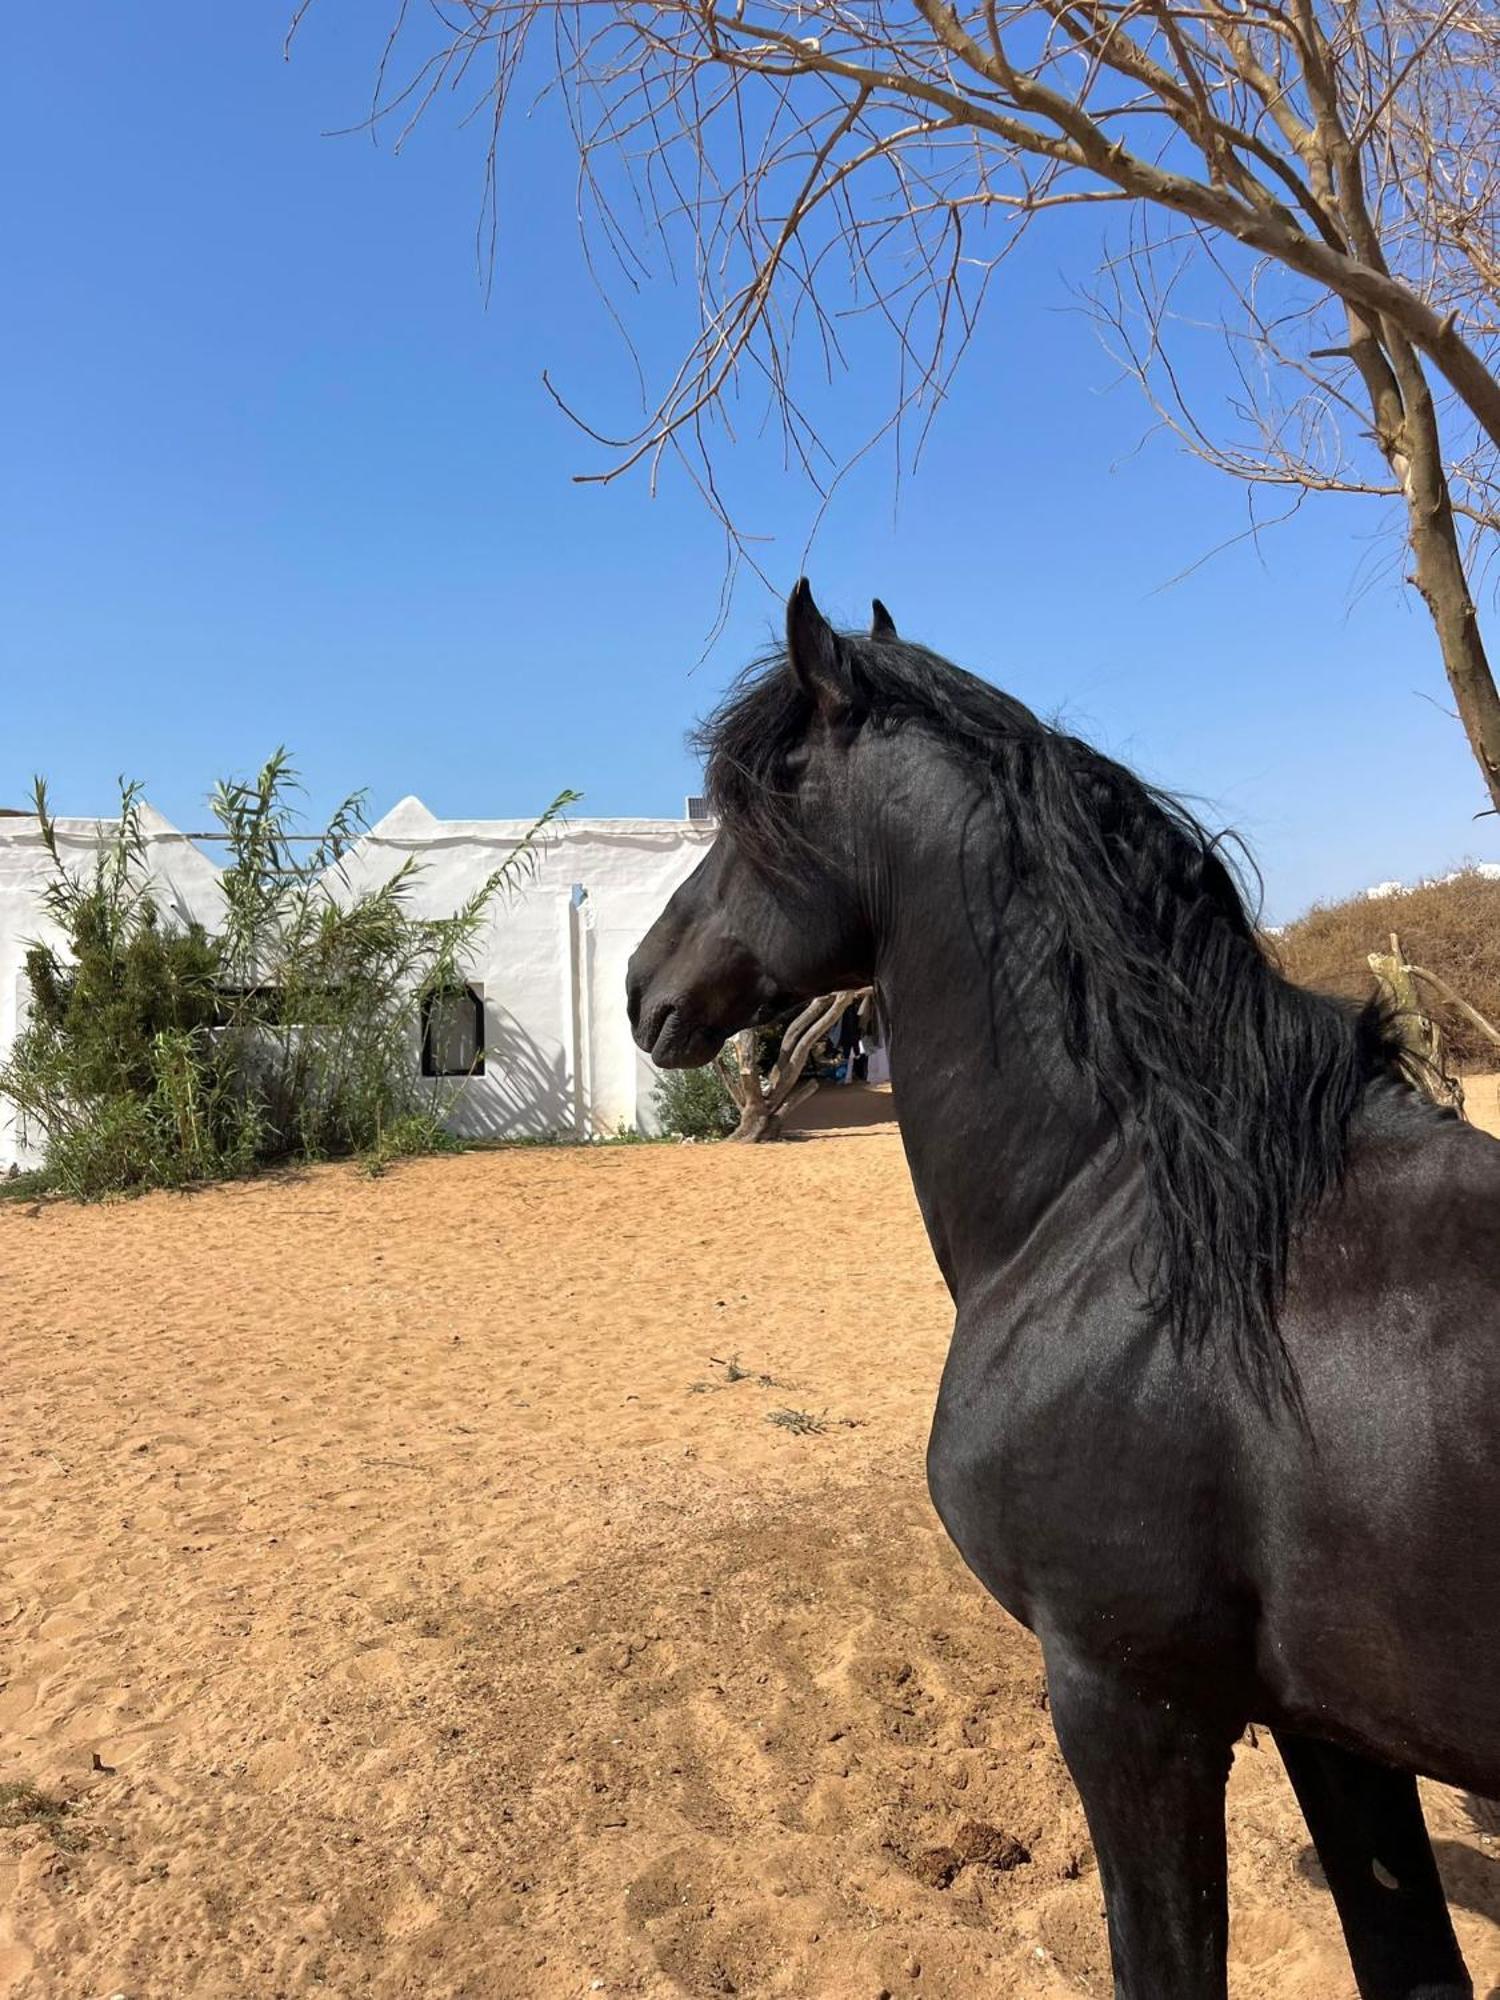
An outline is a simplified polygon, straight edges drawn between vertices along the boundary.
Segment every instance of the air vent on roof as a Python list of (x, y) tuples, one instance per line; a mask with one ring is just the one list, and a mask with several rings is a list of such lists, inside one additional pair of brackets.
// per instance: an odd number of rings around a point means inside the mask
[(689, 821), (708, 822), (714, 818), (706, 796), (689, 795), (685, 801), (686, 810), (685, 815)]

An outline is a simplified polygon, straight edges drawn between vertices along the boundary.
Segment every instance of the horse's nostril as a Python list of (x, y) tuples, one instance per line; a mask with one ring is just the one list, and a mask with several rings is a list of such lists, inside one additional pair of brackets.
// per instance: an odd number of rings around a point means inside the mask
[(643, 1020), (638, 1023), (635, 1033), (638, 1045), (648, 1052), (654, 1050), (673, 1012), (671, 1001), (662, 1001), (653, 1006)]

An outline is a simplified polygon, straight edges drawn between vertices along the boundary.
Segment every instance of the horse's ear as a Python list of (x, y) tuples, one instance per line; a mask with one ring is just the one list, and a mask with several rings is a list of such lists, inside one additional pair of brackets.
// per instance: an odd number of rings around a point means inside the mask
[(808, 581), (802, 577), (789, 597), (787, 609), (787, 654), (793, 673), (825, 719), (841, 718), (850, 709), (852, 692), (847, 665), (837, 637), (815, 604)]
[(889, 611), (880, 599), (876, 598), (872, 602), (872, 616), (871, 637), (875, 639), (890, 639), (897, 637), (897, 628)]

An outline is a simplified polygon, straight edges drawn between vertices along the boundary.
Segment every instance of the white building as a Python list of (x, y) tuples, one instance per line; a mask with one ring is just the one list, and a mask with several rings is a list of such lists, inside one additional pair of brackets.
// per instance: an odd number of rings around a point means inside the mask
[[(623, 1127), (649, 1130), (654, 1072), (631, 1038), (624, 1002), (627, 959), (671, 895), (707, 850), (715, 829), (701, 820), (579, 819), (548, 830), (534, 877), (510, 902), (499, 901), (468, 959), (473, 999), (435, 1018), (422, 1052), (425, 1070), (475, 1070), (434, 1085), (451, 1098), (450, 1124), (467, 1137), (608, 1136)], [(413, 855), (421, 865), (410, 903), (415, 913), (445, 917), (465, 902), (523, 837), (530, 821), (438, 821), (417, 798), (407, 797), (367, 833), (344, 860), (344, 872), (355, 889), (373, 886)], [(28, 1004), (23, 958), (29, 942), (53, 941), (40, 899), (52, 869), (35, 817), (0, 817), (0, 1061), (8, 1053)], [(163, 915), (219, 925), (219, 868), (204, 850), (148, 807), (141, 810), (149, 863)], [(63, 857), (76, 872), (90, 871), (99, 840), (114, 831), (109, 823), (75, 819), (56, 822)], [(8, 1106), (0, 1099), (0, 1171), (27, 1161)]]

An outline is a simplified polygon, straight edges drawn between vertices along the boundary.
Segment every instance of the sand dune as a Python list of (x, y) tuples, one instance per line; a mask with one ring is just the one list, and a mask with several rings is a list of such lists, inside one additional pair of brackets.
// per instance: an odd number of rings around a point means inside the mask
[[(0, 1990), (23, 2000), (327, 1994), (541, 2000), (594, 1993), (921, 2000), (1108, 1992), (1098, 1883), (1080, 1811), (1052, 1743), (1035, 1645), (988, 1602), (948, 1548), (924, 1498), (921, 1451), (950, 1318), (891, 1131), (877, 1127), (784, 1147), (527, 1150), (411, 1165), (373, 1182), (350, 1169), (94, 1210), (0, 1207), (0, 1783), (33, 1785), (68, 1811), (0, 1803)], [(1353, 2000), (1337, 1927), (1272, 1748), (1241, 1748), (1231, 1790), (1236, 2000)], [(1481, 1995), (1500, 1984), (1500, 1824), (1434, 1787), (1433, 1830)]]

